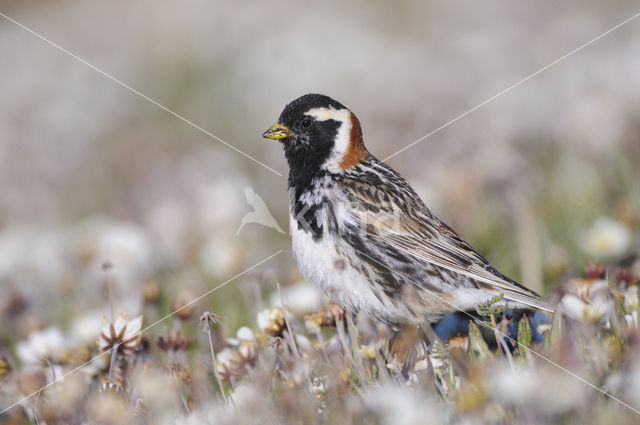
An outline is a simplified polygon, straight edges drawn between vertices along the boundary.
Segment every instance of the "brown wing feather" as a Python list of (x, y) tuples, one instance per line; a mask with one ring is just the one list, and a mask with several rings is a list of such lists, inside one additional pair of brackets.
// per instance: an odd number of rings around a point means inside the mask
[[(361, 224), (360, 228), (417, 259), (471, 278), (491, 293), (502, 293), (506, 299), (536, 308), (552, 312), (555, 308), (550, 304), (539, 299), (537, 294), (503, 275), (490, 265), (488, 261), (474, 250), (451, 229), (434, 216), (430, 212), (401, 176), (387, 168), (394, 174), (395, 184), (393, 188), (380, 185), (388, 176), (378, 176), (374, 179), (376, 184), (360, 177), (352, 180), (349, 184), (361, 186), (350, 192), (356, 195), (358, 204), (373, 206), (374, 208), (356, 208), (352, 210), (354, 219)], [(396, 191), (398, 187), (402, 189), (403, 194)], [(381, 204), (380, 199), (389, 201)]]

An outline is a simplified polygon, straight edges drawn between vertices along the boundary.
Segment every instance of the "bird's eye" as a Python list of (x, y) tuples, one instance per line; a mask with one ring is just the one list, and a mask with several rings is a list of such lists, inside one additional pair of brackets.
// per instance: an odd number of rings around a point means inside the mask
[(309, 128), (311, 126), (312, 122), (313, 121), (309, 118), (304, 118), (301, 122), (301, 126), (304, 128)]

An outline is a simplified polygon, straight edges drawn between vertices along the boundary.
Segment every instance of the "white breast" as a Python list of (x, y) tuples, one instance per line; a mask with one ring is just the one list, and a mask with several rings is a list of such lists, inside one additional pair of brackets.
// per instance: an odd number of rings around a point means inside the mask
[(372, 284), (359, 272), (350, 265), (348, 259), (338, 254), (337, 248), (344, 252), (350, 252), (351, 248), (347, 246), (337, 237), (325, 233), (322, 238), (316, 241), (310, 233), (298, 228), (298, 224), (294, 218), (290, 216), (290, 232), (292, 236), (293, 255), (303, 275), (319, 287), (328, 297), (348, 311), (356, 312), (363, 311), (372, 316), (382, 318), (389, 321), (398, 320), (403, 314), (389, 303), (383, 304), (373, 291)]

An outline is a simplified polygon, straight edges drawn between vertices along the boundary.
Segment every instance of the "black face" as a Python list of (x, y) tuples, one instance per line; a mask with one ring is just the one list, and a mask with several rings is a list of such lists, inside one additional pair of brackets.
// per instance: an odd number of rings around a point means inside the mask
[(280, 115), (279, 123), (291, 130), (291, 136), (280, 139), (283, 144), (285, 154), (290, 168), (289, 185), (299, 187), (307, 183), (315, 176), (321, 173), (320, 167), (329, 157), (334, 145), (334, 141), (341, 123), (335, 120), (318, 121), (304, 113), (314, 108), (332, 108), (337, 110), (346, 109), (342, 104), (326, 96), (318, 94), (307, 94), (289, 103)]

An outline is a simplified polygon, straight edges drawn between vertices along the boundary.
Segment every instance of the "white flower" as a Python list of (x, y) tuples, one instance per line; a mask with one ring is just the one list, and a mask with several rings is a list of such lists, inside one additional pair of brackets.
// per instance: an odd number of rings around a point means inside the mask
[(606, 279), (575, 278), (572, 278), (567, 281), (564, 286), (568, 292), (587, 302), (598, 297), (607, 297), (608, 283)]
[(258, 326), (260, 330), (266, 333), (274, 336), (280, 334), (283, 330), (285, 326), (285, 319), (284, 312), (281, 307), (272, 307), (272, 308), (263, 310), (257, 313), (257, 320)]
[(152, 246), (147, 236), (142, 228), (131, 223), (113, 223), (104, 228), (97, 239), (98, 256), (97, 260), (101, 262), (108, 260), (113, 264), (116, 270), (130, 270), (134, 272), (141, 272), (147, 269), (152, 258)]
[(42, 231), (37, 231), (37, 237), (32, 241), (33, 245), (29, 246), (25, 260), (30, 268), (37, 271), (43, 277), (48, 280), (54, 281), (64, 275), (65, 265), (65, 257), (67, 246), (67, 241), (62, 231), (44, 230)]
[(625, 318), (629, 326), (637, 328), (639, 325), (638, 316), (639, 306), (638, 287), (637, 285), (633, 285), (626, 290), (624, 294), (624, 307), (627, 313), (625, 316)]
[(77, 256), (88, 265), (87, 272), (89, 274), (88, 279), (104, 279), (104, 272), (101, 267), (107, 261), (113, 265), (109, 272), (114, 278), (113, 280), (123, 288), (130, 288), (131, 280), (135, 279), (150, 272), (154, 266), (155, 257), (152, 244), (144, 228), (130, 222), (120, 222), (96, 215), (75, 226), (74, 233), (73, 248)]
[(238, 176), (231, 176), (235, 178), (222, 178), (198, 187), (195, 203), (196, 207), (196, 220), (200, 227), (200, 231), (206, 234), (217, 234), (221, 231), (230, 231), (233, 236), (241, 216), (246, 207), (243, 189), (242, 178)]
[(493, 399), (499, 402), (521, 406), (534, 406), (549, 413), (560, 413), (581, 405), (588, 394), (587, 388), (578, 380), (569, 374), (560, 372), (553, 368), (539, 368), (535, 370), (526, 368), (499, 368), (486, 375), (490, 378), (487, 387)]
[(234, 351), (228, 347), (222, 350), (216, 354), (216, 363), (215, 367), (217, 373), (223, 381), (228, 381), (232, 374), (232, 363), (234, 355)]
[(633, 285), (626, 290), (624, 294), (624, 305), (627, 312), (638, 310), (639, 304), (638, 287), (637, 285)]
[(43, 362), (43, 357), (49, 358), (54, 357), (61, 352), (66, 349), (66, 339), (58, 327), (51, 327), (44, 330), (31, 333), (27, 341), (22, 341), (17, 344), (16, 353), (25, 364), (39, 364)]
[(408, 389), (398, 386), (389, 384), (378, 388), (372, 388), (365, 391), (364, 398), (364, 402), (368, 409), (376, 414), (381, 425), (406, 425), (429, 424), (444, 423), (443, 410), (435, 400), (415, 389)]
[[(303, 281), (292, 286), (282, 287), (281, 291), (287, 310), (295, 315), (301, 315), (317, 311), (322, 305), (324, 301), (323, 295), (317, 287), (308, 281)], [(270, 305), (277, 306), (281, 306), (280, 296), (277, 292), (273, 292), (270, 298)]]
[(239, 258), (237, 246), (230, 242), (230, 238), (224, 236), (219, 233), (211, 233), (205, 240), (200, 250), (199, 257), (200, 264), (206, 273), (214, 276), (226, 273), (238, 262)]
[(581, 238), (581, 246), (587, 253), (597, 258), (616, 258), (625, 254), (630, 248), (632, 241), (632, 232), (625, 224), (606, 217), (602, 217), (597, 219), (593, 225)]
[(253, 332), (249, 327), (243, 326), (238, 329), (236, 333), (236, 338), (227, 338), (227, 343), (235, 347), (239, 345), (243, 341), (254, 341), (255, 337)]
[(227, 347), (222, 350), (216, 354), (216, 359), (219, 364), (225, 365), (229, 365), (233, 356), (233, 351), (232, 349)]
[(244, 341), (242, 340), (249, 341), (253, 341), (255, 338), (253, 332), (249, 327), (243, 326), (237, 330), (236, 336), (239, 340)]
[(8, 226), (0, 231), (0, 278), (8, 276), (15, 271), (15, 269), (23, 265), (24, 259), (28, 251), (28, 247), (31, 242), (31, 234), (27, 228), (19, 226)]
[(316, 335), (320, 333), (322, 329), (318, 322), (314, 320), (309, 320), (305, 316), (304, 325), (305, 323), (305, 328), (308, 333)]
[(538, 382), (533, 373), (527, 369), (503, 368), (505, 369), (499, 369), (490, 374), (490, 388), (497, 399), (504, 403), (511, 403), (520, 405), (524, 403), (534, 395), (537, 390)]
[(562, 298), (560, 302), (563, 312), (572, 319), (590, 323), (596, 323), (607, 317), (613, 311), (613, 302), (604, 296), (594, 297), (590, 302), (586, 302), (580, 298), (572, 294), (565, 294)]
[(310, 340), (304, 335), (299, 333), (295, 333), (294, 336), (295, 336), (295, 340), (299, 350), (302, 352), (312, 352), (313, 350), (313, 346)]
[(603, 279), (574, 278), (568, 280), (563, 286), (568, 292), (562, 298), (559, 303), (562, 310), (567, 316), (573, 319), (590, 323), (595, 323), (605, 321), (614, 310), (614, 303), (610, 295), (607, 280)]
[(142, 315), (141, 315), (130, 321), (126, 314), (122, 313), (113, 323), (109, 322), (106, 317), (103, 320), (101, 331), (98, 341), (98, 346), (101, 351), (105, 351), (117, 345), (118, 345), (118, 351), (127, 354), (132, 353), (139, 347), (141, 340)]
[(81, 316), (74, 319), (70, 326), (69, 333), (71, 340), (77, 345), (82, 345), (95, 342), (95, 335), (96, 329), (100, 328), (103, 322), (103, 312), (93, 311), (84, 314)]
[(624, 385), (626, 394), (630, 404), (632, 402), (634, 407), (640, 404), (640, 360), (638, 356), (634, 356), (629, 360), (631, 360), (631, 364), (628, 369), (624, 371), (623, 378), (626, 385)]
[(190, 213), (186, 206), (187, 202), (176, 200), (168, 200), (157, 205), (148, 212), (145, 219), (146, 226), (148, 229), (158, 256), (165, 265), (174, 265), (179, 263), (184, 257), (187, 244), (187, 240), (192, 220)]
[(6, 276), (24, 274), (24, 272), (33, 272), (38, 274), (42, 282), (56, 282), (64, 274), (65, 266), (66, 240), (63, 232), (34, 226), (20, 225), (13, 225), (0, 229), (0, 279)]

